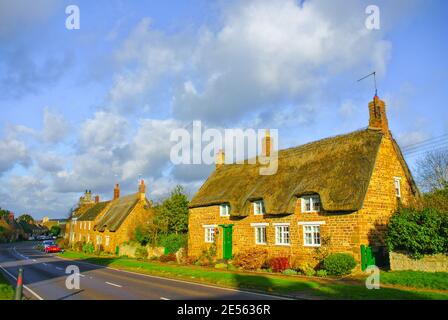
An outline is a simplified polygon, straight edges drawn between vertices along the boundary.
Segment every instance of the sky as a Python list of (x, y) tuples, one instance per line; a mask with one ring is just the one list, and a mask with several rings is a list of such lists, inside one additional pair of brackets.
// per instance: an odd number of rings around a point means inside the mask
[[(231, 128), (278, 129), (278, 146), (285, 148), (363, 128), (368, 124), (368, 103), (374, 95), (373, 79), (355, 81), (373, 71), (377, 72), (378, 94), (386, 103), (390, 129), (401, 146), (407, 146), (448, 133), (448, 110), (445, 97), (448, 87), (447, 2), (410, 0), (380, 1), (265, 0), (225, 1), (195, 0), (146, 1), (102, 0), (95, 1), (33, 0), (0, 0), (0, 206), (18, 214), (27, 213), (37, 217), (64, 218), (87, 188), (104, 199), (112, 198), (114, 184), (119, 182), (122, 194), (137, 192), (138, 178), (145, 178), (148, 197), (157, 202), (167, 197), (177, 184), (182, 184), (191, 197), (213, 170), (213, 165), (174, 165), (170, 160), (170, 132), (179, 128), (190, 128), (193, 121), (200, 120), (204, 128)], [(380, 9), (380, 29), (366, 29), (366, 6), (374, 4)], [(79, 6), (80, 29), (66, 29), (66, 8), (69, 4)], [(417, 159), (413, 157), (407, 160), (412, 169)]]

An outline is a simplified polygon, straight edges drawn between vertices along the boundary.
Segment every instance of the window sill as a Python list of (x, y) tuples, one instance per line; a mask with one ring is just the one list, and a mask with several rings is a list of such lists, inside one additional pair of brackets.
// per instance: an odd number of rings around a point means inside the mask
[(320, 243), (319, 245), (307, 245), (305, 244), (302, 246), (307, 247), (321, 247)]
[(267, 243), (254, 243), (257, 245), (267, 245)]
[(285, 244), (277, 243), (274, 245), (279, 246), (289, 246), (292, 244)]

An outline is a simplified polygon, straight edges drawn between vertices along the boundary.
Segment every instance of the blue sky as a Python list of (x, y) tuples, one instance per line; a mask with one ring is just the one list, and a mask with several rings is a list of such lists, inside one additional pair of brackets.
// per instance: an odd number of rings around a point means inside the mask
[[(39, 218), (46, 215), (57, 217), (65, 216), (86, 188), (106, 199), (112, 196), (114, 182), (120, 182), (123, 193), (135, 192), (139, 175), (147, 181), (149, 196), (156, 201), (165, 197), (176, 184), (183, 184), (190, 196), (198, 189), (213, 167), (203, 165), (174, 167), (169, 160), (169, 134), (174, 129), (188, 126), (197, 119), (210, 128), (279, 128), (279, 146), (284, 148), (365, 127), (368, 121), (367, 104), (374, 94), (371, 78), (357, 84), (357, 78), (376, 70), (378, 74), (379, 95), (387, 102), (389, 123), (394, 136), (403, 147), (448, 133), (448, 110), (445, 106), (448, 75), (446, 1), (293, 1), (117, 1), (3, 0), (0, 6), (0, 205), (17, 213), (27, 212)], [(75, 3), (80, 9), (80, 30), (65, 29), (65, 7)], [(373, 3), (380, 8), (381, 30), (367, 30), (365, 8)], [(411, 167), (415, 164), (415, 157), (407, 159)]]

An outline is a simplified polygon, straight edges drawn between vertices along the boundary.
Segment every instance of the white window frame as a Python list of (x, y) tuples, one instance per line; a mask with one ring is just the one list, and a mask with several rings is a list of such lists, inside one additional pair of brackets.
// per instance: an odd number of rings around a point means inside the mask
[(89, 244), (90, 240), (90, 234), (87, 234), (87, 241)]
[[(275, 231), (275, 244), (279, 246), (290, 246), (291, 240), (291, 231), (290, 224), (288, 223), (274, 223)], [(288, 233), (287, 231), (288, 238), (287, 236), (288, 242), (279, 242), (279, 231), (282, 232), (283, 236), (283, 238), (286, 238), (284, 234), (283, 235), (284, 231), (281, 231), (279, 230), (285, 228), (283, 227), (288, 227)]]
[(263, 215), (267, 212), (265, 210), (264, 201), (262, 200), (258, 200), (253, 202), (254, 215)]
[[(303, 213), (320, 212), (321, 210), (321, 203), (319, 195), (306, 195), (301, 197), (301, 210)], [(314, 210), (314, 204), (316, 199), (318, 199), (319, 207), (319, 209), (318, 210)], [(306, 200), (309, 199), (310, 203), (310, 210), (307, 210), (306, 207)]]
[(97, 245), (101, 245), (102, 243), (102, 237), (99, 235), (98, 234), (96, 241)]
[[(251, 226), (254, 227), (255, 243), (255, 244), (260, 245), (267, 245), (267, 225), (268, 227), (269, 223), (251, 223)], [(263, 229), (264, 231), (264, 236), (265, 240), (264, 242), (260, 242), (258, 239), (258, 231), (259, 229)]]
[(110, 242), (110, 236), (106, 236), (105, 239), (105, 246), (109, 246)]
[(216, 234), (215, 235), (215, 230), (217, 227), (217, 225), (203, 225), (204, 229), (204, 239), (205, 243), (214, 243)]
[(220, 216), (223, 217), (229, 217), (230, 215), (230, 205), (228, 204), (221, 204), (220, 207)]
[[(320, 226), (326, 223), (324, 222), (326, 221), (319, 221), (313, 222), (315, 221), (311, 222), (298, 222), (300, 223), (298, 224), (303, 226), (303, 246), (306, 247), (320, 247), (322, 244), (322, 234)], [(311, 239), (311, 243), (307, 243), (306, 238), (306, 234), (310, 233), (310, 232), (305, 229), (310, 228), (311, 228)], [(317, 243), (315, 235), (315, 232), (319, 234), (319, 243)], [(316, 232), (315, 227), (319, 230)]]
[(394, 177), (394, 186), (395, 194), (397, 198), (401, 198), (401, 177)]
[(88, 229), (90, 232), (91, 228), (91, 222), (89, 222), (88, 225)]

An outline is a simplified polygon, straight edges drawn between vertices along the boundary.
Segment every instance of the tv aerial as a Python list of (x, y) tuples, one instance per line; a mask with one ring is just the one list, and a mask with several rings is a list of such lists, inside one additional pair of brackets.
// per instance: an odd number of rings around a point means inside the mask
[(374, 81), (375, 95), (376, 97), (377, 95), (377, 88), (376, 75), (376, 71), (373, 72), (365, 76), (358, 80), (356, 81), (359, 82), (369, 77), (373, 76)]

